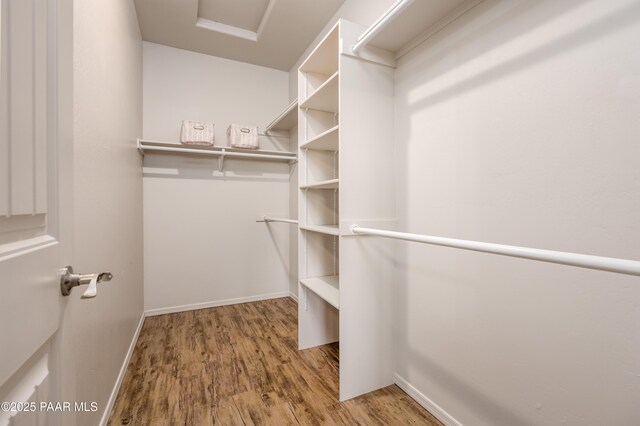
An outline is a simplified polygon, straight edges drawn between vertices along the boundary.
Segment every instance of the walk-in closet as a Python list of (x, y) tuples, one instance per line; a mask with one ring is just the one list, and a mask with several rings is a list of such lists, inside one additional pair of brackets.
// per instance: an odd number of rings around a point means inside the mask
[(640, 424), (640, 159), (640, 0), (0, 0), (0, 377), (0, 426), (230, 425), (633, 426)]

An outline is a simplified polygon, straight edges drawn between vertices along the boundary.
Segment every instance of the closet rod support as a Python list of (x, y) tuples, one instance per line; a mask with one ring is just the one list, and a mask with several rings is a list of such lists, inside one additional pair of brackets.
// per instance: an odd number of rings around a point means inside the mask
[(293, 224), (298, 224), (298, 222), (299, 221), (290, 219), (276, 218), (267, 216), (263, 216), (263, 218), (264, 222), (268, 223), (269, 222), (279, 222)]
[(219, 157), (218, 158), (218, 170), (216, 171), (216, 175), (220, 176), (223, 175), (224, 167), (224, 160), (226, 151), (223, 149)]

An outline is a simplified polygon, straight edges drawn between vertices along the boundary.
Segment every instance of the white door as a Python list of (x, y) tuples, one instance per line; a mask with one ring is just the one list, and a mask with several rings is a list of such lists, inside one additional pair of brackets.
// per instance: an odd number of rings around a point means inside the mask
[[(67, 0), (1, 0), (0, 44), (1, 48), (0, 87), (0, 400), (17, 403), (59, 400), (60, 391), (56, 341), (65, 301), (60, 292), (60, 270), (69, 260), (71, 248), (69, 231), (71, 193), (72, 77), (72, 10)], [(0, 411), (0, 424), (54, 424), (56, 415), (38, 408), (33, 413), (30, 407), (10, 407), (5, 404)], [(6, 408), (17, 408), (23, 412), (12, 412)]]

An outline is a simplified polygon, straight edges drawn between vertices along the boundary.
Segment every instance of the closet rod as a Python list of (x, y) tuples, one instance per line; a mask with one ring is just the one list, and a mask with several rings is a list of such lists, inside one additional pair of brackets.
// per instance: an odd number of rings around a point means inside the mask
[(371, 235), (389, 238), (469, 250), (540, 261), (606, 271), (630, 275), (640, 276), (640, 261), (622, 259), (548, 250), (530, 248), (482, 242), (447, 238), (360, 227), (356, 223), (350, 227), (353, 234)]
[(268, 217), (269, 216), (264, 216), (263, 219), (266, 222), (280, 222), (294, 224), (298, 224), (298, 221), (296, 220), (287, 219)]
[(383, 15), (360, 35), (356, 42), (352, 47), (353, 54), (357, 55), (360, 50), (365, 46), (383, 29), (394, 19), (408, 7), (415, 0), (399, 0), (391, 6)]
[(290, 139), (290, 137), (288, 136), (280, 135), (268, 134), (270, 133), (259, 132), (258, 135), (261, 136), (272, 138), (277, 138)]
[(145, 145), (141, 148), (146, 151), (153, 151), (176, 152), (187, 153), (197, 155), (207, 155), (229, 157), (241, 157), (250, 158), (269, 159), (285, 161), (295, 161), (297, 160), (296, 156), (290, 155), (277, 155), (253, 153), (249, 153), (231, 152), (227, 151), (223, 148), (217, 151), (212, 150), (179, 148)]

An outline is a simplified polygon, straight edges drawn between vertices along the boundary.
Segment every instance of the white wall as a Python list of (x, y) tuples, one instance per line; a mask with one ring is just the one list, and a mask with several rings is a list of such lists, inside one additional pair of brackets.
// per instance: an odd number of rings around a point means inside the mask
[[(256, 223), (256, 215), (267, 213), (288, 215), (289, 209), (289, 188), (290, 168), (287, 163), (226, 159), (224, 177), (214, 176), (218, 160), (169, 155), (146, 155), (144, 166), (145, 306), (147, 310), (265, 296), (287, 295), (289, 286), (289, 230), (287, 225)], [(216, 123), (216, 145), (226, 145), (226, 128), (232, 122), (259, 125), (262, 130), (288, 103), (288, 76), (285, 72), (144, 42), (144, 138), (178, 143), (181, 119), (203, 120)], [(262, 148), (289, 150), (289, 140), (261, 138)]]
[(133, 2), (126, 0), (74, 1), (74, 135), (74, 270), (84, 273), (111, 271), (115, 277), (112, 282), (99, 285), (97, 298), (88, 300), (81, 300), (77, 289), (68, 300), (65, 328), (61, 332), (66, 340), (62, 349), (70, 354), (61, 359), (73, 359), (73, 364), (62, 365), (63, 371), (74, 370), (76, 401), (97, 401), (99, 409), (96, 413), (77, 413), (77, 425), (98, 425), (143, 311), (142, 200), (141, 160), (134, 146), (142, 131), (142, 43)]
[[(396, 107), (399, 213), (399, 229), (419, 233), (640, 260), (640, 50), (640, 1), (487, 1), (400, 60), (396, 73)], [(464, 425), (637, 425), (640, 418), (640, 338), (640, 295), (639, 278), (402, 242), (398, 256), (399, 267), (397, 313), (397, 373)]]

